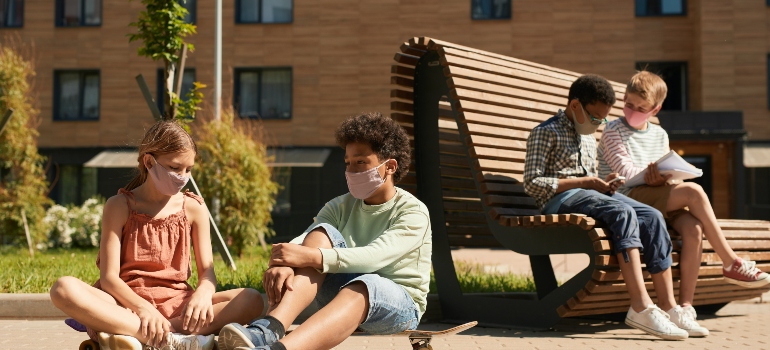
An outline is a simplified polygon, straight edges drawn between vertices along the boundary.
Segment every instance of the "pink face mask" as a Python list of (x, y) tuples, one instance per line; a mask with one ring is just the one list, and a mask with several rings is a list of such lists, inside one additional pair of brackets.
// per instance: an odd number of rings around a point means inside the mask
[(349, 190), (351, 194), (355, 198), (363, 200), (372, 195), (385, 181), (378, 172), (378, 169), (388, 161), (386, 161), (376, 167), (365, 171), (355, 173), (346, 171), (345, 174)]
[(626, 121), (630, 126), (635, 127), (640, 127), (644, 125), (647, 121), (649, 117), (654, 113), (654, 109), (647, 113), (636, 111), (626, 106), (623, 110)]
[(148, 172), (157, 190), (162, 194), (168, 196), (174, 195), (180, 192), (182, 188), (186, 185), (190, 178), (190, 175), (181, 176), (175, 172), (170, 172), (157, 162), (155, 158), (151, 156), (155, 164)]

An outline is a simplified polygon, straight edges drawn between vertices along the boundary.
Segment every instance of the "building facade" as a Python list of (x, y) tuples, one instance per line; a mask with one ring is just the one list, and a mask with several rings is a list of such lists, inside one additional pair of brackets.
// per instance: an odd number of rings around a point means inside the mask
[[(399, 43), (416, 36), (428, 36), (509, 56), (579, 72), (599, 74), (616, 81), (626, 81), (637, 69), (644, 68), (663, 74), (670, 88), (665, 110), (696, 112), (742, 112), (743, 135), (725, 138), (711, 137), (709, 147), (700, 147), (698, 136), (672, 140), (672, 146), (691, 156), (719, 159), (702, 163), (717, 170), (742, 159), (734, 157), (720, 158), (714, 153), (743, 147), (745, 142), (757, 149), (770, 140), (770, 102), (768, 98), (768, 68), (770, 64), (770, 1), (722, 0), (357, 0), (223, 0), (223, 106), (233, 106), (240, 117), (261, 119), (267, 132), (267, 142), (278, 149), (299, 150), (330, 150), (321, 167), (289, 163), (281, 181), (291, 190), (283, 194), (284, 218), (276, 216), (277, 229), (297, 233), (328, 198), (346, 192), (340, 151), (334, 144), (333, 131), (345, 117), (364, 111), (390, 112), (390, 67)], [(132, 149), (153, 120), (134, 78), (140, 73), (156, 91), (160, 64), (137, 55), (138, 43), (128, 43), (128, 35), (143, 5), (137, 1), (76, 0), (0, 0), (1, 30), (35, 46), (35, 97), (41, 113), (39, 147), (57, 165), (56, 186), (50, 196), (62, 203), (80, 202), (94, 193), (111, 194), (131, 177), (123, 170), (82, 167), (103, 150)], [(196, 24), (198, 33), (188, 39), (196, 48), (187, 58), (186, 85), (196, 80), (208, 85), (204, 109), (213, 105), (215, 1), (187, 0), (188, 19)], [(728, 183), (713, 187), (712, 199), (719, 217), (770, 217), (770, 196), (758, 195), (737, 198), (729, 183), (748, 181), (748, 192), (761, 187), (750, 182), (769, 174), (770, 163), (758, 162), (744, 174), (718, 174), (711, 177)], [(307, 192), (318, 193), (309, 202)], [(288, 220), (303, 215), (305, 221)]]

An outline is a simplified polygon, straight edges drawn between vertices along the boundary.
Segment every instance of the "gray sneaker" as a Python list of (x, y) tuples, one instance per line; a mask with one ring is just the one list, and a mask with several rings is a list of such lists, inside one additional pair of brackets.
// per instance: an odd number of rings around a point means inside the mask
[(669, 315), (652, 303), (644, 310), (638, 313), (633, 310), (633, 308), (629, 308), (625, 322), (628, 325), (639, 330), (666, 340), (683, 340), (688, 338), (688, 332), (676, 326), (670, 319)]
[(231, 323), (223, 327), (220, 332), (218, 342), (221, 349), (226, 350), (234, 350), (240, 347), (244, 347), (248, 349), (271, 345), (279, 340), (279, 336), (269, 329), (268, 330), (269, 321), (265, 319), (257, 319), (246, 327), (236, 323)]
[[(694, 308), (690, 313), (680, 306), (678, 305), (667, 312), (672, 322), (678, 327), (686, 331), (690, 337), (704, 337), (709, 335), (709, 330), (699, 325), (693, 316), (694, 312)], [(689, 305), (688, 308), (693, 309)]]

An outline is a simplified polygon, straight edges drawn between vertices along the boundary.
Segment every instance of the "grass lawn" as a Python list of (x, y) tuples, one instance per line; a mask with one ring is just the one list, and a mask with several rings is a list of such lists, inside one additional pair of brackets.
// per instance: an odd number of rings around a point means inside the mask
[[(30, 258), (27, 249), (6, 246), (0, 248), (0, 293), (47, 293), (57, 277), (68, 275), (77, 277), (89, 283), (95, 282), (99, 276), (99, 271), (95, 264), (98, 249), (55, 249), (44, 252), (37, 252), (34, 259)], [(535, 285), (531, 276), (497, 273), (484, 273), (482, 266), (457, 263), (456, 268), (461, 287), (464, 292), (535, 292)], [(229, 270), (216, 252), (215, 255), (215, 269), (218, 282), (218, 290), (225, 290), (243, 287), (250, 287), (264, 292), (261, 281), (266, 268), (269, 254), (256, 247), (246, 251), (240, 259), (236, 258), (237, 271)], [(197, 274), (193, 260), (193, 275), (189, 282), (194, 287), (197, 283)], [(431, 273), (430, 293), (436, 293), (435, 281)]]

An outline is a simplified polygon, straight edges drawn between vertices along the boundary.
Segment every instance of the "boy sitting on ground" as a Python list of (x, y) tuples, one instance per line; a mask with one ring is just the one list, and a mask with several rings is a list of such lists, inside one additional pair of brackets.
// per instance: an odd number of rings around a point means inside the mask
[[(430, 222), (427, 207), (411, 194), (394, 185), (409, 172), (410, 150), (407, 134), (396, 122), (378, 113), (369, 113), (350, 118), (343, 122), (336, 132), (337, 143), (345, 150), (346, 178), (350, 192), (332, 200), (324, 206), (305, 233), (286, 244), (274, 244), (269, 266), (263, 280), (269, 303), (267, 316), (256, 320), (246, 327), (233, 323), (224, 327), (220, 333), (219, 345), (229, 350), (241, 347), (256, 349), (329, 349), (341, 343), (358, 328), (370, 334), (393, 334), (416, 328), (425, 309), (430, 276), (432, 248)], [(315, 299), (322, 308), (285, 338), (285, 332), (295, 319)]]

